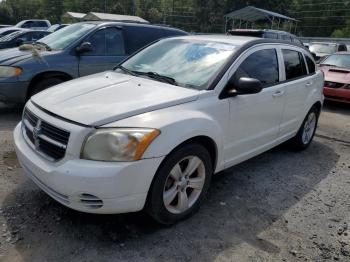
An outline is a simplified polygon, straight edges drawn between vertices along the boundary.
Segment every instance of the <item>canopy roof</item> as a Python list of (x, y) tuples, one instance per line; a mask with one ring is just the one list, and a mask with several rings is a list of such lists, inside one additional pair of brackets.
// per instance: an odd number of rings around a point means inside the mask
[(62, 16), (64, 17), (76, 19), (80, 19), (79, 20), (83, 19), (84, 15), (85, 16), (87, 15), (84, 13), (71, 12), (67, 12)]
[(270, 21), (274, 18), (286, 20), (291, 21), (297, 21), (297, 20), (278, 13), (266, 10), (254, 7), (255, 6), (248, 6), (244, 8), (239, 10), (234, 11), (225, 15), (225, 18), (229, 19), (240, 20), (251, 22), (254, 22), (260, 20), (270, 20)]
[(113, 21), (132, 22), (145, 23), (149, 23), (148, 21), (143, 19), (143, 18), (136, 16), (123, 15), (113, 14), (103, 13), (91, 12), (89, 13), (83, 17), (83, 20), (96, 21), (100, 20), (107, 21)]

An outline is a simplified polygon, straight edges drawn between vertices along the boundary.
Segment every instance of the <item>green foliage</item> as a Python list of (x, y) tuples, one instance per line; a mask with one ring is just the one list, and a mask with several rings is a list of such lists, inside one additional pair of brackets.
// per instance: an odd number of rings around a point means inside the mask
[[(339, 0), (262, 0), (2, 0), (0, 3), (0, 23), (7, 24), (14, 24), (23, 19), (40, 18), (48, 19), (53, 23), (57, 23), (62, 22), (62, 15), (67, 11), (86, 13), (94, 11), (130, 15), (138, 15), (151, 22), (156, 23), (164, 23), (190, 31), (195, 32), (214, 32), (219, 33), (224, 31), (224, 15), (230, 12), (244, 7), (250, 5), (280, 13), (292, 17), (297, 18), (299, 21), (297, 29), (295, 33), (305, 36), (325, 36), (350, 37), (350, 17), (349, 12), (350, 4), (350, 0), (339, 1)], [(270, 27), (270, 23), (256, 23), (254, 27)], [(288, 31), (290, 28), (290, 24), (285, 24), (280, 27)]]

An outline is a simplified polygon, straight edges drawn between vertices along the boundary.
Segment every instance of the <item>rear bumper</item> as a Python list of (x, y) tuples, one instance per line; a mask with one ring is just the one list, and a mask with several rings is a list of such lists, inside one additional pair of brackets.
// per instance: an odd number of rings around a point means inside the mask
[(340, 88), (330, 88), (324, 87), (324, 93), (325, 99), (330, 100), (347, 103), (350, 103), (350, 89)]
[(9, 103), (24, 103), (26, 98), (29, 82), (0, 82), (0, 102)]

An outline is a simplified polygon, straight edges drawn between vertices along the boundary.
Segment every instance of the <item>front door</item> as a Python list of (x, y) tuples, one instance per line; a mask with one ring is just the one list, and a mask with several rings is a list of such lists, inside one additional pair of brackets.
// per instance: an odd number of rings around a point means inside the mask
[(240, 60), (240, 64), (233, 74), (235, 83), (239, 78), (244, 77), (254, 78), (260, 80), (265, 88), (260, 93), (256, 94), (240, 95), (230, 98), (230, 132), (226, 146), (227, 150), (226, 157), (226, 166), (230, 166), (245, 160), (270, 148), (275, 145), (279, 132), (279, 128), (284, 106), (284, 85), (280, 83), (280, 61), (275, 48), (271, 46), (265, 47), (256, 47), (248, 51)]
[(91, 43), (92, 47), (92, 51), (84, 53), (80, 55), (79, 68), (79, 75), (84, 76), (113, 69), (116, 65), (126, 58), (123, 34), (121, 29), (113, 27), (107, 27), (109, 28), (104, 28), (94, 33), (83, 41)]

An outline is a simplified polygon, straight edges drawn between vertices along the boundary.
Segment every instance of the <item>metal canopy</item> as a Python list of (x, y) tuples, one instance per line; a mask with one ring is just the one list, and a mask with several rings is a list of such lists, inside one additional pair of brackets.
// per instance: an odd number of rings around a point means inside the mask
[(239, 10), (234, 11), (225, 15), (226, 20), (227, 19), (240, 20), (244, 21), (253, 22), (261, 20), (267, 20), (272, 21), (274, 18), (281, 19), (289, 21), (297, 22), (297, 20), (281, 14), (274, 12), (254, 7), (255, 6), (248, 6), (244, 8)]
[(132, 22), (145, 23), (149, 23), (148, 21), (140, 17), (136, 16), (121, 15), (115, 14), (101, 13), (93, 12), (89, 12), (85, 17), (84, 15), (83, 20), (97, 21), (101, 20), (106, 21), (113, 21)]
[(63, 16), (63, 17), (68, 18), (76, 19), (78, 20), (82, 20), (83, 18), (86, 14), (84, 13), (70, 12), (66, 12)]

